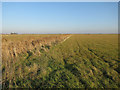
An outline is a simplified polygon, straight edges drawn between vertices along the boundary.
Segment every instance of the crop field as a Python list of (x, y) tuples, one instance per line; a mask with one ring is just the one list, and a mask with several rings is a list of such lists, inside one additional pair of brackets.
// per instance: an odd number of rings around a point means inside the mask
[(2, 35), (2, 87), (5, 88), (116, 88), (120, 87), (120, 70), (119, 66), (120, 60), (118, 52), (118, 35), (116, 34), (64, 34), (54, 35), (48, 34), (50, 35)]

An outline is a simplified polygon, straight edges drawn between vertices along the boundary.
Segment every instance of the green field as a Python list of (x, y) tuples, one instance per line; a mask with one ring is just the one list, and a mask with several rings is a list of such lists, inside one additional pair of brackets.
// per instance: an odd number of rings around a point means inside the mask
[[(23, 53), (19, 54), (19, 57), (15, 57), (14, 59), (10, 59), (15, 62), (9, 62), (11, 60), (3, 60), (2, 70), (3, 74), (3, 88), (7, 87), (12, 88), (21, 88), (19, 87), (28, 88), (64, 88), (112, 88), (116, 88), (120, 87), (120, 82), (119, 84), (120, 78), (120, 70), (119, 65), (120, 61), (118, 58), (118, 35), (112, 34), (82, 34), (77, 34), (75, 35), (67, 35), (70, 37), (65, 40), (61, 41), (57, 43), (50, 46), (43, 46), (48, 49), (46, 50), (40, 49), (40, 55), (34, 53), (36, 49), (34, 48), (30, 51), (26, 53)], [(7, 62), (10, 64), (9, 66), (5, 65)], [(16, 34), (16, 38), (18, 37)]]

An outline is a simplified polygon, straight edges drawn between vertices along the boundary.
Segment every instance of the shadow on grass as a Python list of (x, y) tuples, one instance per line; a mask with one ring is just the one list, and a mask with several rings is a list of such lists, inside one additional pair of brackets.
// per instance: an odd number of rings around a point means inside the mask
[(27, 51), (28, 55), (26, 59), (30, 58), (29, 57), (33, 55), (33, 53), (29, 51)]
[(64, 60), (65, 64), (65, 66), (64, 67), (68, 70), (79, 79), (80, 82), (86, 87), (90, 86), (82, 79), (81, 74), (78, 70), (79, 69), (77, 69), (73, 66), (76, 64), (67, 64), (66, 60)]

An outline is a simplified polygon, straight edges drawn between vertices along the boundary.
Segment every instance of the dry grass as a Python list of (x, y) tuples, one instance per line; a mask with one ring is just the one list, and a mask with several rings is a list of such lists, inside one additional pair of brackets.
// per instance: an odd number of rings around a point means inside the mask
[[(57, 43), (62, 41), (68, 37), (70, 35), (64, 35), (60, 34), (62, 35), (2, 35), (2, 65), (3, 63), (2, 67), (4, 71), (5, 68), (5, 72), (3, 74), (4, 76), (3, 81), (4, 83), (4, 80), (8, 80), (8, 78), (11, 84), (11, 79), (15, 78), (14, 76), (15, 72), (15, 68), (16, 69), (14, 65), (17, 63), (19, 65), (22, 61), (19, 60), (23, 59), (23, 60), (27, 59), (32, 55), (34, 54), (34, 56), (40, 56), (40, 54), (44, 51), (48, 51), (52, 45), (56, 45)], [(31, 66), (25, 67), (26, 71), (26, 72), (30, 73), (28, 72), (37, 72), (36, 69), (37, 71), (37, 66), (35, 63)], [(24, 73), (22, 71), (21, 64), (18, 68), (18, 73), (19, 77), (25, 77), (20, 73)], [(44, 73), (46, 72), (44, 71), (43, 71)], [(21, 56), (22, 55), (24, 56)], [(27, 58), (26, 57), (27, 55)]]
[(36, 49), (38, 47), (44, 47), (46, 45), (50, 45), (50, 47), (52, 43), (56, 43), (61, 41), (67, 37), (69, 35), (2, 35), (2, 59), (4, 60), (10, 58), (17, 57), (19, 54), (24, 53), (25, 53), (30, 50)]

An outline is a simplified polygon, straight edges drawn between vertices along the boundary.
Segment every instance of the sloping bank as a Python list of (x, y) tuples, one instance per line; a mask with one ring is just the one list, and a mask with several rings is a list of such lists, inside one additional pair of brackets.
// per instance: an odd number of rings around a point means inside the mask
[(38, 64), (34, 64), (38, 61), (34, 60), (35, 61), (31, 60), (31, 59), (42, 56), (40, 55), (47, 52), (48, 52), (52, 46), (54, 46), (61, 42), (69, 36), (68, 34), (64, 35), (60, 34), (62, 35), (3, 35), (2, 42), (2, 59), (3, 63), (2, 64), (3, 80), (3, 87), (9, 86), (12, 87), (13, 83), (16, 87), (17, 86), (16, 82), (17, 78), (22, 78), (25, 73), (28, 77), (28, 72), (31, 72), (34, 67), (36, 71), (37, 70)]

